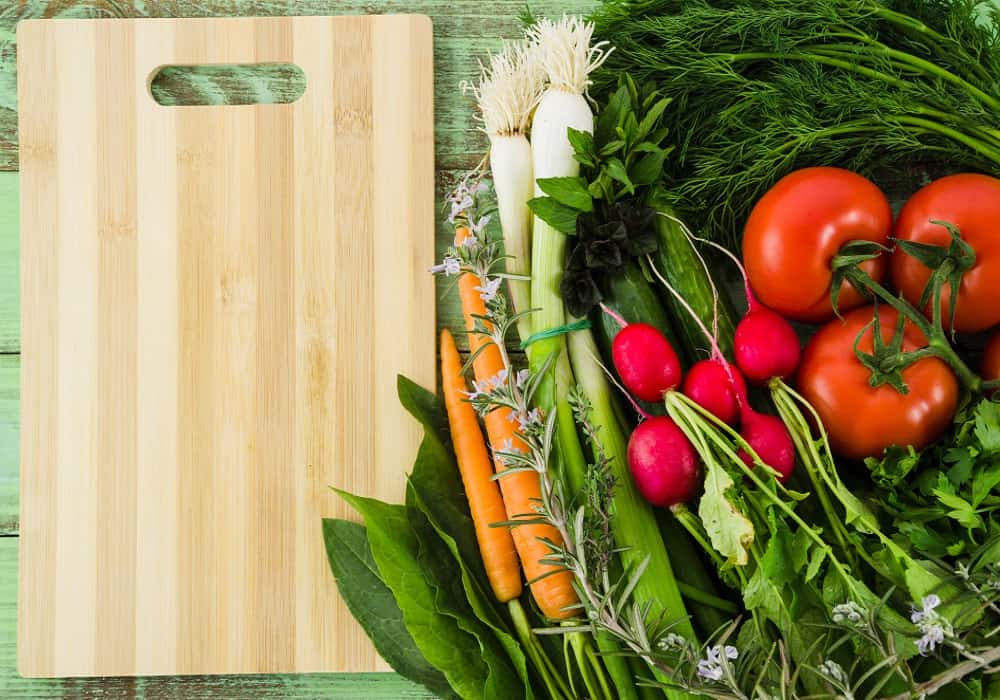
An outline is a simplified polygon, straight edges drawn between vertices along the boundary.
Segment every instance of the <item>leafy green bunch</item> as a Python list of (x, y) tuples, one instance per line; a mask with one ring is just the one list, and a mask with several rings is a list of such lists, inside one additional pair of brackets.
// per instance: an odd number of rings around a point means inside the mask
[(1000, 537), (1000, 495), (997, 488), (1000, 483), (1000, 404), (987, 398), (966, 405), (958, 413), (952, 431), (932, 446), (922, 451), (911, 448), (890, 448), (882, 458), (869, 458), (866, 462), (876, 486), (872, 496), (881, 502), (892, 527), (919, 552), (926, 556), (953, 561), (983, 547), (987, 542)]
[(646, 189), (662, 180), (664, 164), (672, 148), (665, 144), (669, 131), (660, 124), (670, 101), (649, 85), (639, 87), (627, 74), (619, 77), (618, 88), (599, 109), (593, 134), (570, 129), (569, 140), (574, 149), (574, 157), (581, 165), (580, 177), (541, 178), (537, 182), (545, 196), (530, 200), (529, 205), (536, 216), (571, 237), (560, 291), (570, 314), (583, 317), (604, 298), (606, 277), (619, 273), (633, 260), (654, 252), (658, 248), (654, 225), (656, 211), (646, 204)]
[(883, 167), (926, 162), (952, 170), (971, 170), (1000, 174), (1000, 12), (994, 4), (969, 0), (608, 0), (593, 14), (597, 36), (617, 47), (596, 77), (596, 93), (614, 91), (618, 73), (629, 71), (640, 81), (652, 81), (672, 101), (671, 116), (678, 153), (666, 163), (672, 183), (669, 195), (680, 214), (706, 235), (735, 246), (750, 208), (783, 174), (808, 165), (838, 165), (869, 175)]

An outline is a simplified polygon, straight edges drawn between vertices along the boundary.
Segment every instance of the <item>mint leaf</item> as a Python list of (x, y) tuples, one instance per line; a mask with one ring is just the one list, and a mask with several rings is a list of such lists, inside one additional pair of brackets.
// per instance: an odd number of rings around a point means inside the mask
[(575, 155), (580, 162), (586, 162), (580, 159), (585, 158), (587, 163), (591, 165), (595, 154), (595, 146), (593, 136), (590, 132), (576, 129), (568, 127), (567, 137), (574, 150)]
[(595, 142), (600, 144), (609, 142), (613, 139), (616, 129), (624, 112), (631, 108), (631, 98), (628, 88), (622, 85), (613, 93), (608, 102), (598, 113), (595, 125), (594, 136)]
[(637, 140), (644, 139), (652, 130), (667, 107), (671, 103), (671, 98), (663, 98), (651, 106), (643, 117), (638, 126), (636, 137)]
[(610, 158), (606, 164), (606, 170), (613, 180), (615, 180), (625, 185), (626, 189), (630, 194), (634, 193), (635, 188), (624, 165), (620, 159), (616, 158)]
[(397, 673), (424, 686), (437, 696), (444, 698), (456, 698), (444, 675), (424, 658), (404, 624), (401, 611), (390, 590), (381, 578), (373, 558), (364, 526), (349, 521), (336, 519), (323, 519), (323, 533), (328, 559), (341, 596), (350, 611), (372, 641), (377, 651)]
[(638, 185), (649, 185), (658, 181), (663, 173), (663, 166), (665, 158), (665, 152), (662, 150), (648, 153), (633, 164), (629, 171), (629, 176), (633, 184)]
[(534, 215), (558, 231), (568, 235), (576, 234), (576, 221), (579, 214), (577, 210), (558, 202), (550, 197), (537, 197), (528, 201), (528, 205)]
[(536, 183), (541, 190), (557, 202), (580, 212), (593, 212), (593, 201), (587, 189), (587, 181), (581, 177), (555, 177), (536, 179)]

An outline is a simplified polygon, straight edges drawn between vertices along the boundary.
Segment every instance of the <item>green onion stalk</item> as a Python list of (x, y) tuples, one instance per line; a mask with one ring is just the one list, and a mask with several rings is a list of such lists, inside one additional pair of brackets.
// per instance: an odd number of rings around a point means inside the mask
[[(541, 370), (553, 355), (555, 359), (538, 392), (540, 407), (557, 412), (557, 446), (564, 477), (573, 492), (579, 492), (585, 475), (586, 463), (568, 396), (575, 379), (592, 405), (591, 417), (602, 447), (611, 462), (616, 484), (612, 498), (612, 529), (626, 569), (630, 570), (648, 558), (647, 567), (634, 590), (634, 603), (648, 607), (651, 620), (662, 614), (665, 621), (676, 623), (675, 631), (694, 641), (694, 630), (689, 622), (653, 512), (634, 488), (627, 467), (625, 438), (620, 426), (592, 335), (588, 329), (567, 333), (567, 318), (560, 291), (566, 247), (565, 235), (537, 217), (533, 221), (531, 299), (533, 307), (533, 338), (527, 349), (531, 369)], [(539, 57), (550, 85), (540, 100), (532, 124), (533, 169), (535, 178), (576, 177), (580, 167), (568, 138), (568, 128), (592, 133), (594, 116), (584, 95), (591, 74), (609, 55), (600, 44), (591, 46), (592, 26), (574, 18), (566, 17), (556, 22), (541, 20), (528, 33), (539, 49)], [(668, 698), (687, 697), (684, 693), (666, 689)]]

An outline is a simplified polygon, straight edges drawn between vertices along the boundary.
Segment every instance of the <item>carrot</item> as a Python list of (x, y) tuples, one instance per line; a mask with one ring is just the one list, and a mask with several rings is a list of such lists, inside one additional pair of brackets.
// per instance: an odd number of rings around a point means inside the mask
[[(543, 614), (552, 619), (563, 619), (575, 614), (573, 609), (565, 609), (578, 603), (570, 572), (540, 561), (550, 556), (550, 551), (542, 540), (547, 539), (558, 545), (563, 544), (557, 528), (542, 523), (511, 527), (514, 543), (535, 601)], [(522, 471), (498, 479), (509, 521), (534, 512), (534, 508), (541, 498), (541, 489), (538, 475), (531, 471)], [(487, 336), (469, 332), (470, 351), (474, 353), (482, 347), (473, 362), (475, 377), (481, 382), (494, 377), (504, 368), (502, 354)], [(516, 435), (517, 425), (509, 408), (497, 408), (485, 416), (484, 421), (490, 444), (496, 449), (510, 441), (514, 449), (527, 450), (526, 446)], [(473, 330), (476, 316), (486, 315), (486, 305), (476, 288), (482, 284), (477, 276), (465, 272), (458, 280), (459, 289), (467, 330)], [(455, 244), (460, 245), (469, 234), (467, 227), (458, 227), (456, 231)], [(506, 467), (498, 460), (494, 460), (497, 473)]]
[(505, 602), (518, 597), (522, 591), (521, 572), (510, 529), (490, 526), (494, 523), (503, 522), (507, 517), (498, 485), (492, 478), (494, 473), (486, 443), (481, 431), (475, 409), (461, 393), (468, 389), (461, 372), (462, 361), (450, 332), (445, 328), (441, 333), (441, 366), (443, 390), (455, 453), (468, 501), (483, 562), (494, 594), (498, 601)]

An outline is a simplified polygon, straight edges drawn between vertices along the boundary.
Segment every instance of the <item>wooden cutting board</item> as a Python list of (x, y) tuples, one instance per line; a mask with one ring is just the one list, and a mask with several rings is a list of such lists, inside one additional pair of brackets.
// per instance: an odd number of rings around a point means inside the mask
[[(22, 382), (21, 511), (18, 659), (23, 676), (65, 676), (387, 670), (338, 597), (325, 555), (320, 517), (351, 515), (328, 485), (399, 502), (420, 433), (395, 400), (397, 372), (434, 387), (434, 297), (432, 277), (434, 202), (431, 25), (425, 16), (21, 21), (17, 30), (21, 171)], [(305, 74), (306, 92), (293, 104), (160, 107), (149, 94), (149, 81), (163, 64), (295, 63)]]

